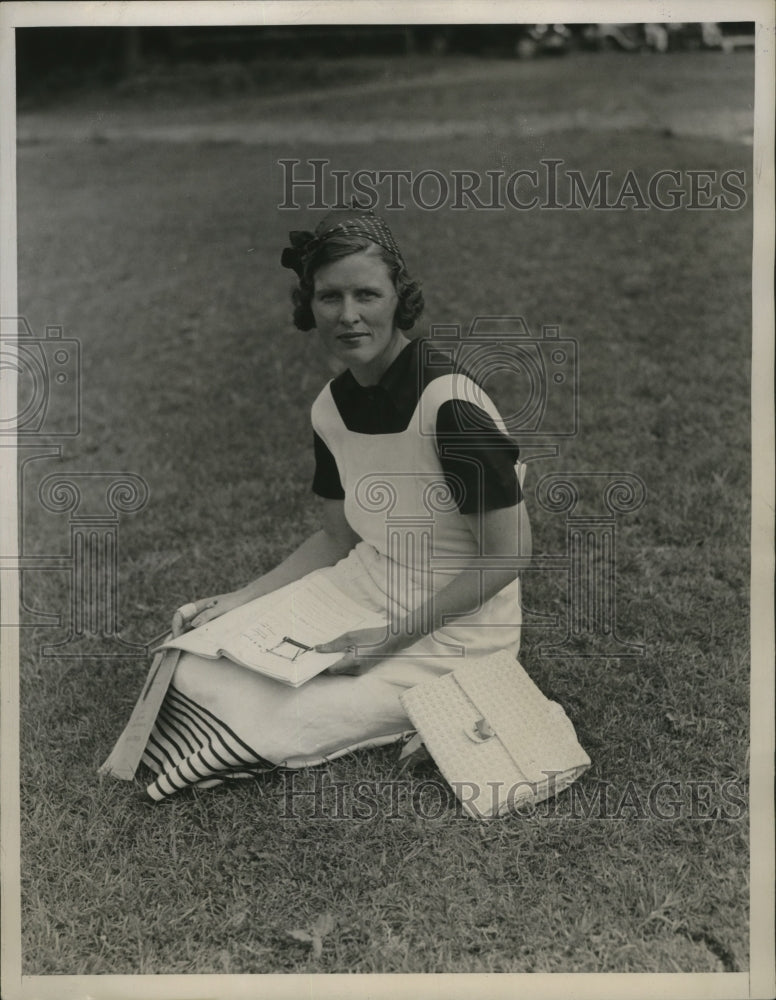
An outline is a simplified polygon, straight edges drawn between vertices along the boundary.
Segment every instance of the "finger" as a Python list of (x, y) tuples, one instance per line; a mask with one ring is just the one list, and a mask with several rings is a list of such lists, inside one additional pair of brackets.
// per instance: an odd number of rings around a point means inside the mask
[(315, 651), (322, 653), (340, 652), (346, 650), (352, 643), (349, 632), (329, 641), (315, 646)]
[(171, 625), (171, 629), (174, 639), (187, 631), (191, 628), (190, 620), (197, 611), (197, 607), (195, 603), (189, 603), (180, 607), (174, 612)]
[(191, 628), (197, 628), (217, 617), (219, 613), (210, 611), (204, 611), (189, 623)]
[(218, 615), (218, 611), (210, 613), (210, 609), (215, 608), (218, 604), (218, 600), (214, 599), (204, 604), (203, 608), (198, 608), (197, 613), (189, 621), (190, 628), (196, 628), (200, 626)]

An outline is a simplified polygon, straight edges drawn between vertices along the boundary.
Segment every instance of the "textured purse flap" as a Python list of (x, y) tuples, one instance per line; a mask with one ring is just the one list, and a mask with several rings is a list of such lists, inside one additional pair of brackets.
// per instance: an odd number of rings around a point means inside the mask
[(402, 704), (440, 770), (455, 792), (469, 815), (480, 818), (496, 815), (501, 808), (504, 797), (508, 795), (534, 798), (527, 786), (529, 782), (500, 740), (496, 738), (481, 738), (477, 732), (477, 724), (481, 717), (479, 711), (458, 683), (453, 672), (410, 688), (401, 695)]
[(454, 672), (455, 680), (475, 707), (478, 718), (484, 720), (477, 729), (488, 735), (492, 732), (509, 754), (515, 764), (529, 781), (539, 784), (548, 781), (548, 774), (563, 773), (590, 765), (589, 759), (577, 741), (572, 724), (561, 707), (544, 696), (521, 666), (508, 651), (465, 664)]

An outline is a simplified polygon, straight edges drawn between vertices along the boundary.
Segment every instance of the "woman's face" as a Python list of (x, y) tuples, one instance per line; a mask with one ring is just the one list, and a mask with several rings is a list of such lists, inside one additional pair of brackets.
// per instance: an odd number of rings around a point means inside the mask
[(394, 322), (398, 303), (398, 297), (387, 265), (376, 252), (368, 249), (321, 266), (314, 276), (314, 290), (311, 305), (317, 328), (327, 350), (344, 363), (361, 384), (375, 384), (407, 341)]

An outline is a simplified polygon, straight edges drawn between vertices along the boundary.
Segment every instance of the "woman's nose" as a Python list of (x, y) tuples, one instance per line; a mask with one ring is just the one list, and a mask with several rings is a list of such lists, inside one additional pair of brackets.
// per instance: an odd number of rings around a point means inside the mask
[(350, 296), (345, 296), (342, 301), (341, 320), (345, 325), (352, 325), (358, 321), (360, 317), (360, 313), (356, 299)]

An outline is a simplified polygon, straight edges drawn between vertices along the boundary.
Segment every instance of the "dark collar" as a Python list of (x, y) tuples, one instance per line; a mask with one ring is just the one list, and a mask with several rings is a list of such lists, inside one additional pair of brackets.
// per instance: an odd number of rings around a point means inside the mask
[(413, 411), (416, 405), (422, 389), (419, 370), (420, 340), (412, 340), (400, 352), (382, 376), (378, 384), (386, 394), (399, 412)]
[(341, 416), (349, 429), (369, 433), (390, 433), (405, 429), (415, 409), (423, 387), (419, 368), (420, 340), (412, 340), (400, 352), (384, 373), (376, 385), (363, 386), (358, 383), (348, 368), (331, 382), (331, 391)]

